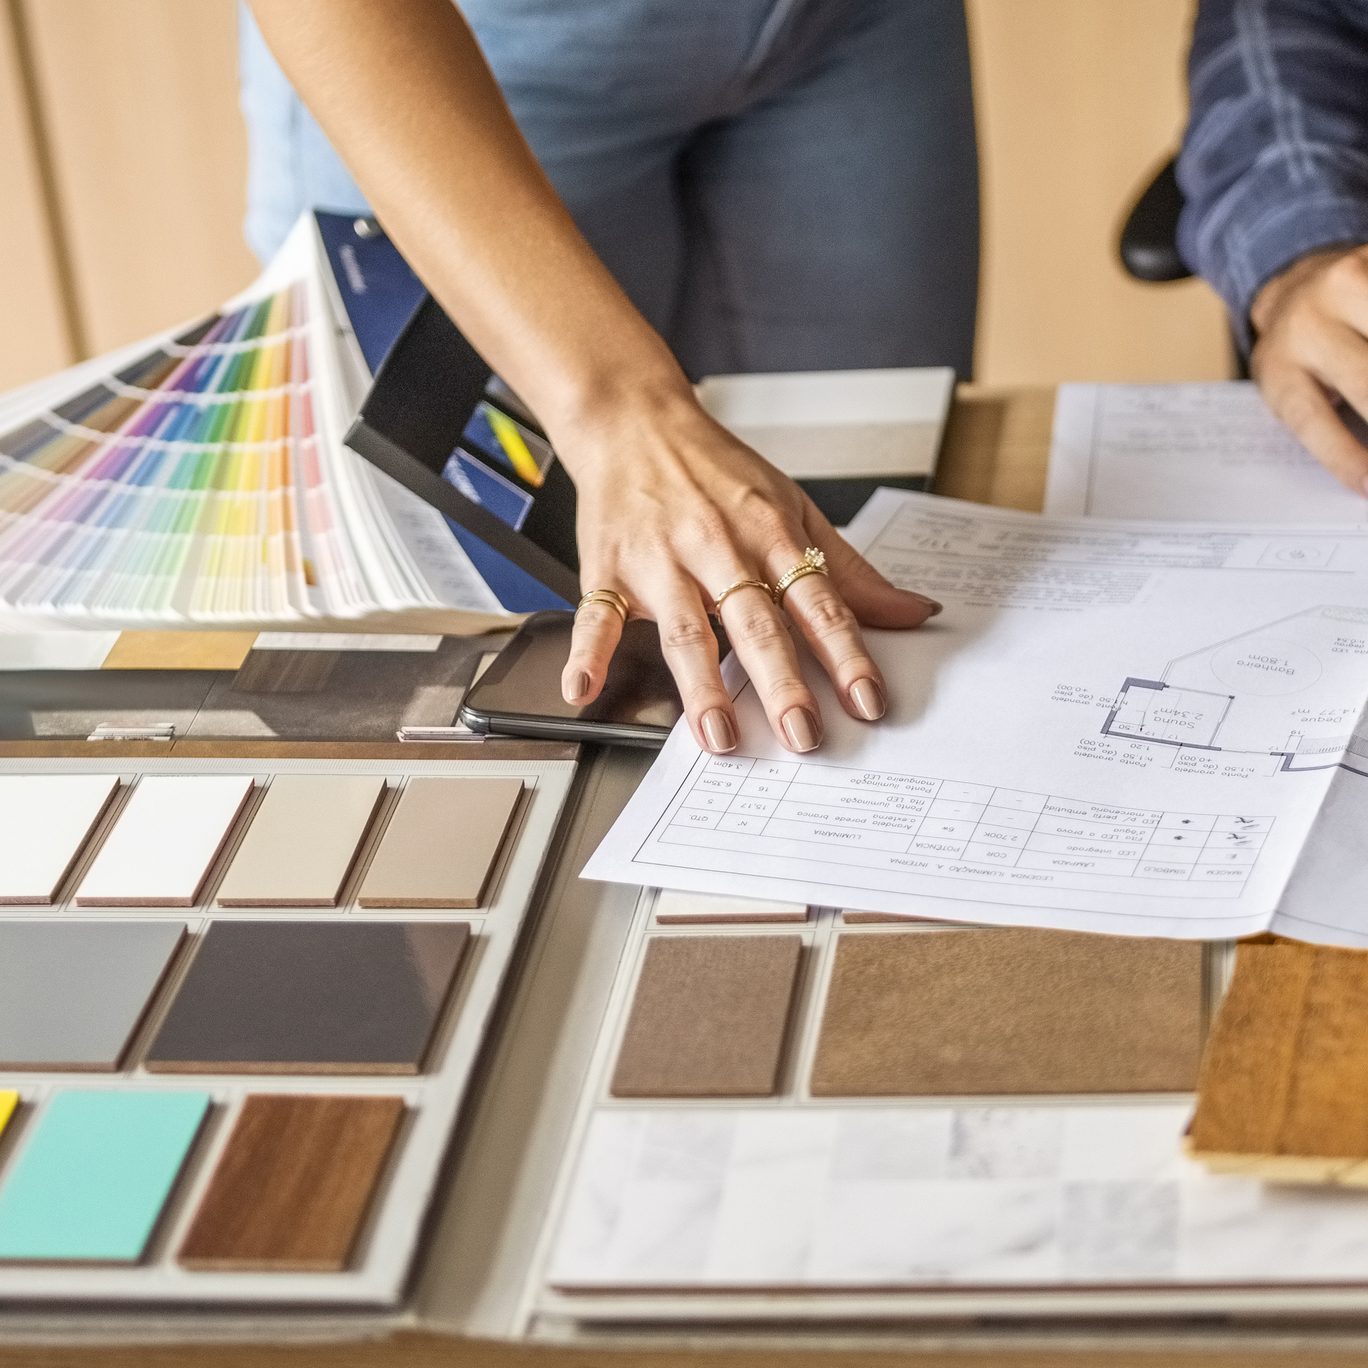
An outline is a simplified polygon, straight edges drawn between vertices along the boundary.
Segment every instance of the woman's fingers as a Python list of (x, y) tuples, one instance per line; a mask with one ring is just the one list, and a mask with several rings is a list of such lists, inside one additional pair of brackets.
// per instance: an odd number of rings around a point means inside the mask
[(1319, 381), (1299, 365), (1280, 359), (1269, 360), (1259, 367), (1259, 385), (1269, 406), (1313, 455), (1333, 474), (1357, 493), (1368, 496), (1368, 451), (1348, 429)]
[[(585, 604), (575, 612), (570, 650), (562, 675), (562, 695), (567, 703), (581, 705), (591, 703), (601, 692), (612, 657), (621, 638), (624, 622), (622, 615), (609, 603), (600, 601)], [(595, 583), (594, 588), (607, 587)]]
[(831, 679), (846, 711), (854, 717), (867, 721), (877, 721), (886, 711), (886, 688), (881, 672), (865, 647), (855, 616), (828, 576), (813, 573), (796, 580), (783, 596), (782, 607), (799, 628), (808, 645)]
[(932, 597), (896, 587), (882, 575), (837, 532), (823, 514), (808, 500), (804, 512), (805, 527), (812, 543), (824, 552), (833, 585), (858, 621), (866, 626), (895, 629), (916, 627), (942, 611), (942, 605)]
[(731, 699), (723, 684), (720, 673), (718, 644), (697, 586), (690, 580), (680, 575), (672, 578), (658, 600), (652, 604), (659, 629), (662, 652), (676, 682), (692, 732), (699, 746), (715, 754), (724, 754), (737, 747), (738, 733)]
[[(818, 706), (801, 673), (795, 649), (784, 619), (765, 590), (749, 587), (728, 595), (719, 612), (731, 643), (745, 669), (778, 739), (791, 751), (802, 753), (815, 749), (821, 742), (822, 728)], [(733, 579), (755, 577), (738, 573)]]

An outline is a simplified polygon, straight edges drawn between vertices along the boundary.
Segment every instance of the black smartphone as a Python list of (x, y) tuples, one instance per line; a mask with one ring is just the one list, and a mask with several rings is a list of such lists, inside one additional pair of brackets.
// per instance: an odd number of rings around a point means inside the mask
[(660, 651), (656, 624), (642, 620), (628, 621), (601, 695), (586, 706), (567, 704), (561, 696), (561, 676), (570, 645), (573, 615), (567, 612), (539, 612), (528, 618), (472, 687), (460, 708), (460, 720), (474, 731), (546, 739), (573, 740), (659, 748), (683, 712), (677, 689)]

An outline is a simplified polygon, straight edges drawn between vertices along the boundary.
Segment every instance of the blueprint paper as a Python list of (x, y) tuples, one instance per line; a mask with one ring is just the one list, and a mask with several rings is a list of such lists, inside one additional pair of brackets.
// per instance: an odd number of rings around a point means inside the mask
[(1361, 522), (1368, 518), (1368, 502), (1330, 475), (1267, 408), (1255, 385), (1247, 381), (1148, 385), (1063, 384), (1058, 390), (1045, 502), (1046, 513), (1114, 518), (1161, 518), (1185, 521), (1238, 522), (1265, 519), (1284, 523)]
[(1327, 943), (1368, 946), (1368, 717), (1368, 527), (1107, 522), (1035, 515), (881, 489), (850, 529), (851, 538), (894, 581), (944, 600), (946, 613), (916, 632), (868, 634), (891, 688), (889, 715), (875, 726), (847, 718), (812, 661), (804, 664), (826, 720), (826, 741), (812, 756), (794, 756), (773, 740), (756, 696), (733, 659), (726, 666), (741, 725), (741, 746), (729, 757), (703, 755), (681, 724), (584, 873), (594, 879), (966, 921), (1219, 940), (1268, 929)]

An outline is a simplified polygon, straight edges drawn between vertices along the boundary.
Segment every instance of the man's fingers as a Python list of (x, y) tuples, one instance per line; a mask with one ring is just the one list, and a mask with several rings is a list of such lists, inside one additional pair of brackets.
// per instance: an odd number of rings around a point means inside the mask
[(1368, 450), (1351, 434), (1318, 380), (1306, 370), (1290, 362), (1275, 359), (1260, 366), (1259, 384), (1270, 407), (1316, 458), (1339, 479), (1358, 494), (1368, 496)]
[(809, 501), (804, 512), (805, 527), (814, 544), (825, 553), (830, 574), (837, 591), (861, 624), (873, 627), (897, 629), (915, 627), (942, 611), (942, 605), (933, 598), (895, 586), (882, 575), (839, 534), (821, 512)]

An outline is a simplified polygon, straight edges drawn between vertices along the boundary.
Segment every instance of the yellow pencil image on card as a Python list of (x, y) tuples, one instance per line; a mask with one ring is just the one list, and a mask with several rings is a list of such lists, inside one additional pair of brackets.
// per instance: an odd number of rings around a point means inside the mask
[(543, 484), (543, 475), (517, 424), (510, 418), (491, 406), (485, 405), (485, 414), (494, 433), (510, 463), (520, 478), (537, 488)]

